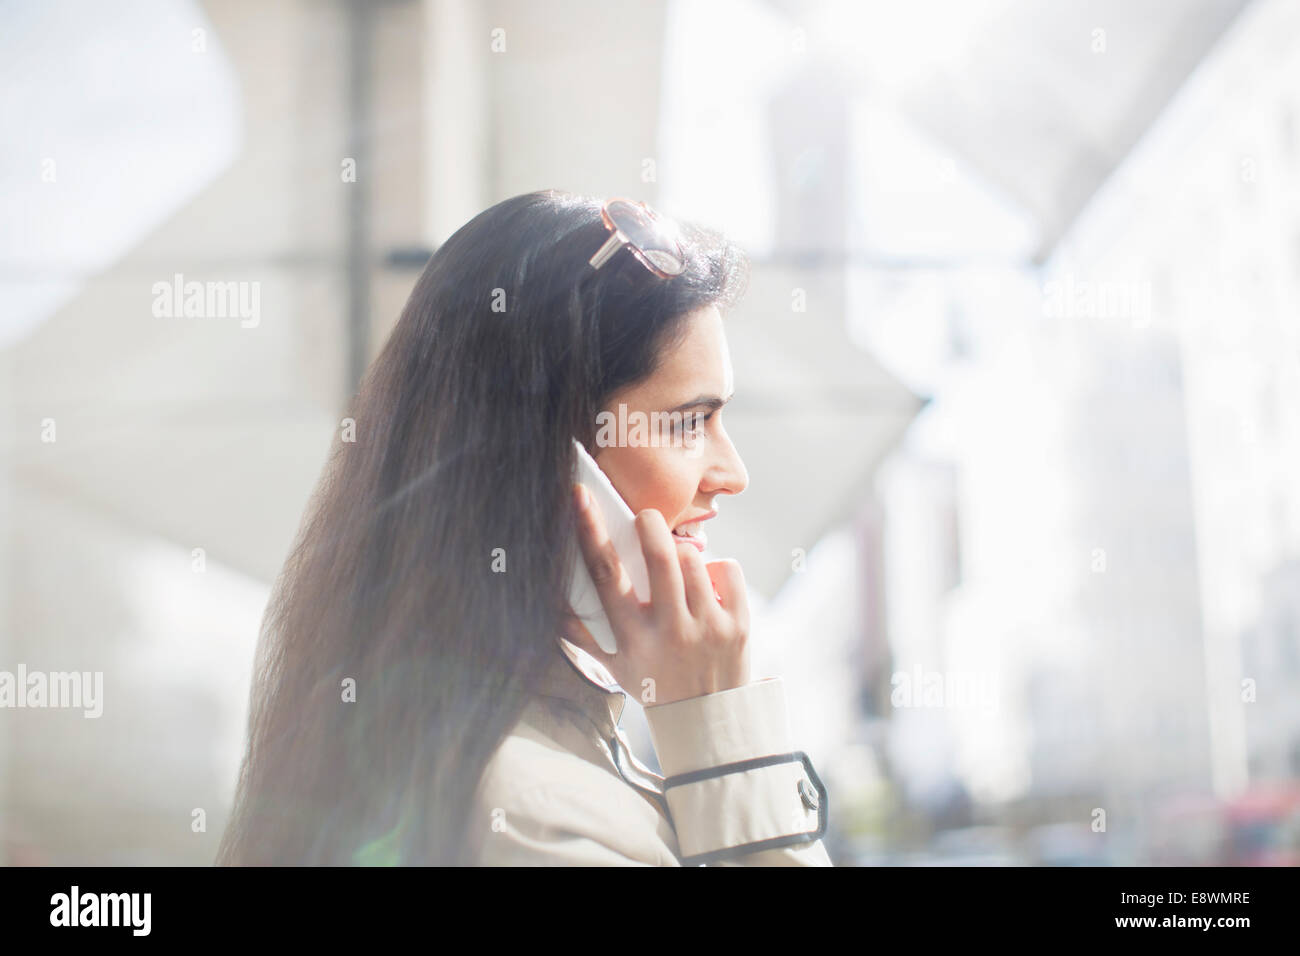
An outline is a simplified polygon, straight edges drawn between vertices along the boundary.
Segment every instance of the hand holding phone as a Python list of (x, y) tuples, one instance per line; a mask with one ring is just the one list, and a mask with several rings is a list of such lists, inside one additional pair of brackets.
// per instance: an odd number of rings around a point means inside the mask
[[(565, 635), (606, 667), (623, 688), (639, 689), (644, 707), (708, 694), (743, 685), (749, 681), (749, 611), (741, 566), (732, 559), (706, 561), (695, 547), (673, 538), (663, 514), (651, 508), (634, 515), (584, 450), (578, 449), (579, 470), (590, 468), (581, 484), (589, 490), (590, 502), (577, 508), (579, 546), (570, 595), (582, 626), (570, 620)], [(610, 571), (593, 582), (590, 567), (604, 568)]]

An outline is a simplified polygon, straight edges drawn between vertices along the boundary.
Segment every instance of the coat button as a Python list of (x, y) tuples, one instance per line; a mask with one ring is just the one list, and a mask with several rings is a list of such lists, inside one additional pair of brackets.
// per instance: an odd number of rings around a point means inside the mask
[(798, 784), (797, 790), (805, 806), (809, 809), (816, 811), (819, 807), (819, 803), (816, 792), (810, 782), (806, 779), (801, 779)]

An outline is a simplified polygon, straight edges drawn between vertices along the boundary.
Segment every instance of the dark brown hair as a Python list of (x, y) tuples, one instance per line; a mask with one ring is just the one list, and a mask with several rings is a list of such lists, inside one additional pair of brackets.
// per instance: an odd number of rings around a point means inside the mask
[[(683, 317), (711, 303), (726, 310), (744, 290), (748, 264), (738, 250), (711, 231), (682, 225), (687, 271), (667, 281), (653, 276), (625, 250), (595, 271), (586, 262), (607, 236), (598, 200), (546, 189), (504, 200), (472, 218), (438, 249), (422, 272), (389, 339), (366, 374), (347, 414), (355, 423), (355, 441), (337, 440), (264, 617), (251, 693), (248, 735), (234, 808), (215, 861), (219, 864), (469, 864), (466, 831), (475, 791), (487, 762), (524, 709), (532, 680), (556, 652), (566, 607), (566, 561), (572, 557), (571, 434), (592, 447), (596, 413), (614, 391), (652, 374), (661, 350), (685, 331)], [(504, 554), (507, 573), (492, 573), (493, 556)]]

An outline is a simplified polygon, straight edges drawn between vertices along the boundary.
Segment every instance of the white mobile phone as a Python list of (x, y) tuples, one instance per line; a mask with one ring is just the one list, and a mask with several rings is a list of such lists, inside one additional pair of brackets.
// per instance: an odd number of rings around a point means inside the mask
[[(581, 482), (590, 492), (594, 502), (603, 515), (606, 529), (620, 560), (627, 571), (638, 599), (644, 604), (650, 600), (648, 574), (633, 513), (607, 477), (581, 443), (573, 439), (577, 457), (574, 481)], [(616, 640), (580, 547), (574, 540), (575, 561), (571, 576), (569, 604), (603, 651), (610, 654), (617, 654)]]

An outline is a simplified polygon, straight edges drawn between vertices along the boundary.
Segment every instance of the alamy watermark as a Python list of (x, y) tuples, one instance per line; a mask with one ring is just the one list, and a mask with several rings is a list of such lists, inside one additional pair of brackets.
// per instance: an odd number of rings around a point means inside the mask
[(1078, 279), (1071, 273), (1065, 273), (1062, 278), (1048, 280), (1043, 287), (1043, 316), (1049, 318), (1066, 318), (1128, 319), (1135, 329), (1150, 325), (1152, 312), (1152, 287), (1150, 281), (1133, 281)]
[(912, 671), (899, 671), (891, 674), (891, 705), (896, 708), (978, 709), (986, 713), (995, 712), (998, 708), (998, 683), (994, 672), (927, 671), (915, 667)]
[(86, 718), (99, 718), (103, 711), (103, 672), (56, 672), (28, 671), (25, 664), (19, 663), (16, 673), (0, 669), (0, 708), (82, 708)]
[(597, 431), (595, 442), (598, 447), (684, 447), (692, 457), (701, 453), (702, 448), (698, 440), (704, 424), (704, 414), (697, 412), (656, 412), (629, 411), (624, 403), (619, 403), (618, 412), (602, 411), (596, 415)]
[(151, 892), (145, 892), (82, 892), (79, 886), (74, 884), (67, 893), (54, 893), (50, 899), (51, 909), (49, 920), (52, 927), (118, 927), (131, 928), (133, 936), (148, 936), (151, 931)]
[(183, 274), (177, 273), (170, 282), (164, 281), (155, 282), (152, 287), (153, 300), (152, 311), (155, 318), (239, 318), (242, 328), (256, 328), (260, 323), (260, 282), (256, 281), (185, 281)]

